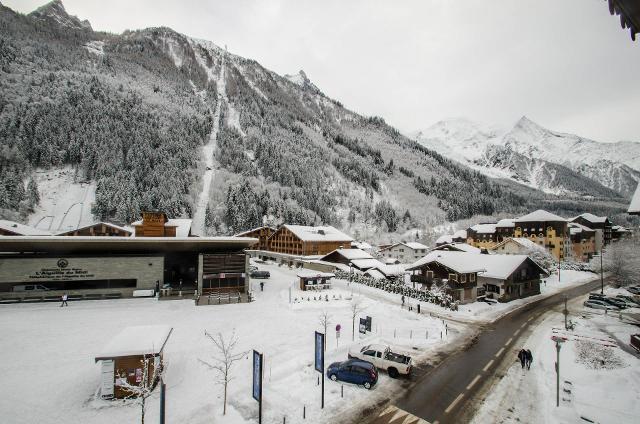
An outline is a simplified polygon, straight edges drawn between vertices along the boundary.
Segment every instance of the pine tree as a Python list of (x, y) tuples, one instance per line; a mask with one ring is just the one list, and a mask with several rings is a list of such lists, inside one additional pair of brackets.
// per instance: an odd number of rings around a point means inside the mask
[(40, 198), (38, 189), (37, 184), (33, 178), (31, 178), (28, 183), (27, 188), (27, 200), (29, 209), (32, 210), (39, 204)]

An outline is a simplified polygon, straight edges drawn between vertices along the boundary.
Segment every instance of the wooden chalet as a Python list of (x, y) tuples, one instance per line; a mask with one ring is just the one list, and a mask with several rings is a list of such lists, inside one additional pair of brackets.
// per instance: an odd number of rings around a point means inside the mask
[(133, 232), (132, 229), (130, 229), (106, 222), (99, 222), (87, 226), (59, 233), (56, 235), (63, 236), (107, 236), (128, 237), (132, 236)]
[(477, 297), (478, 273), (485, 271), (484, 267), (478, 264), (477, 259), (488, 255), (474, 253), (451, 251), (433, 251), (407, 268), (406, 271), (414, 271), (410, 278), (412, 282), (422, 284), (423, 288), (430, 289), (433, 285), (444, 286), (447, 293), (451, 295), (454, 300), (463, 304), (475, 301)]
[(142, 212), (142, 220), (136, 221), (131, 224), (135, 231), (135, 237), (191, 237), (191, 219), (169, 219), (165, 213), (161, 212)]
[(101, 361), (101, 397), (107, 399), (121, 399), (136, 396), (135, 388), (141, 386), (152, 389), (158, 381), (158, 376), (163, 366), (163, 351), (172, 331), (171, 327), (159, 325), (148, 325), (127, 327), (115, 336), (95, 358), (95, 362)]
[(496, 245), (498, 241), (497, 238), (496, 223), (481, 223), (473, 226), (467, 229), (467, 243), (478, 248), (490, 248)]
[(276, 229), (268, 226), (262, 226), (246, 231), (234, 235), (234, 237), (249, 237), (258, 239), (258, 242), (251, 247), (251, 249), (258, 250), (268, 250), (268, 240), (276, 231)]
[(331, 280), (336, 274), (309, 270), (300, 270), (297, 275), (299, 279), (299, 284), (300, 290), (304, 291), (311, 290), (323, 290), (331, 288)]
[(505, 302), (534, 295), (540, 294), (540, 289), (541, 275), (546, 275), (545, 270), (540, 267), (537, 263), (525, 255), (510, 255), (494, 254), (488, 255), (478, 255), (475, 259), (475, 264), (484, 266), (485, 270), (478, 275), (478, 283), (485, 288), (486, 297), (495, 299), (501, 302)]
[(319, 255), (325, 255), (337, 249), (347, 249), (351, 247), (352, 238), (331, 226), (316, 226), (318, 227), (295, 225), (282, 225), (278, 230), (274, 232), (268, 240), (268, 250), (274, 252), (292, 255), (304, 256)]

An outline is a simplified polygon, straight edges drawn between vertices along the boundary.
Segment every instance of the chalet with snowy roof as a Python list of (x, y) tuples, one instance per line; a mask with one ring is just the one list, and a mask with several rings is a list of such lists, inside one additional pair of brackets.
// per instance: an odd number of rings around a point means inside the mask
[(192, 219), (169, 219), (165, 213), (161, 212), (142, 212), (142, 220), (136, 221), (130, 224), (135, 230), (134, 237), (192, 237), (191, 230)]
[(72, 230), (66, 231), (56, 234), (60, 236), (106, 236), (129, 237), (133, 235), (133, 229), (120, 226), (111, 223), (103, 222), (99, 222)]
[(351, 247), (352, 238), (331, 226), (314, 226), (288, 225), (284, 224), (268, 239), (268, 250), (274, 252), (292, 255), (304, 256), (319, 255), (325, 255), (337, 249), (347, 249)]
[(495, 254), (493, 255), (479, 255), (467, 259), (473, 264), (484, 267), (484, 271), (478, 274), (478, 284), (484, 286), (487, 297), (495, 299), (501, 302), (505, 302), (534, 295), (540, 294), (541, 275), (546, 275), (546, 271), (526, 255), (509, 255)]
[(518, 238), (508, 237), (489, 250), (493, 252), (501, 254), (520, 255), (527, 255), (535, 251), (546, 252), (546, 249), (528, 238)]
[(615, 241), (619, 240), (623, 238), (630, 237), (633, 233), (628, 229), (624, 227), (618, 225), (614, 225), (612, 228), (612, 240)]
[(412, 282), (422, 284), (423, 288), (430, 289), (434, 284), (438, 286), (445, 286), (447, 293), (451, 295), (453, 299), (463, 304), (475, 301), (477, 296), (478, 280), (478, 273), (485, 271), (485, 267), (477, 261), (479, 257), (490, 256), (474, 253), (451, 251), (433, 251), (405, 269), (413, 272), (410, 278)]
[(383, 257), (390, 258), (397, 258), (402, 263), (411, 263), (422, 257), (427, 253), (428, 247), (423, 244), (416, 242), (402, 242), (393, 244), (385, 249), (381, 249), (380, 253)]
[(437, 246), (454, 243), (466, 243), (467, 239), (467, 230), (459, 230), (450, 235), (449, 234), (440, 236), (436, 241), (435, 244)]
[(589, 262), (593, 257), (596, 252), (596, 230), (594, 230), (578, 223), (574, 222), (570, 222), (568, 225), (571, 243), (572, 256), (575, 261), (582, 262)]
[(234, 237), (246, 237), (255, 238), (259, 240), (256, 244), (251, 247), (252, 249), (259, 250), (268, 250), (268, 239), (276, 232), (275, 228), (267, 226), (262, 226), (236, 234), (235, 233)]
[(5, 220), (0, 220), (0, 236), (48, 236), (52, 235), (50, 232), (26, 225), (18, 223), (13, 221)]
[(462, 252), (475, 253), (480, 254), (482, 251), (482, 249), (477, 248), (466, 243), (447, 243), (449, 244), (444, 244), (433, 248), (429, 251), (457, 251)]
[(639, 183), (633, 196), (628, 209), (628, 214), (633, 215), (640, 215), (640, 183)]
[(126, 327), (112, 339), (95, 358), (95, 362), (101, 361), (101, 397), (107, 399), (122, 399), (136, 396), (136, 388), (141, 386), (151, 388), (157, 384), (159, 375), (164, 365), (163, 356), (165, 346), (172, 332), (172, 327), (161, 325), (147, 325)]
[(518, 238), (521, 237), (528, 238), (532, 241), (542, 246), (558, 260), (564, 260), (570, 253), (570, 247), (568, 225), (568, 220), (552, 213), (542, 210), (538, 210), (516, 219), (515, 222), (514, 237)]
[(582, 225), (591, 229), (595, 230), (596, 242), (595, 249), (597, 252), (601, 251), (602, 247), (607, 245), (611, 242), (612, 236), (611, 232), (613, 224), (606, 216), (597, 216), (590, 213), (585, 213), (569, 219), (569, 221)]
[(497, 242), (496, 223), (483, 223), (481, 224), (477, 224), (467, 229), (467, 243), (475, 247), (487, 249), (493, 247)]
[(345, 265), (361, 271), (364, 271), (378, 267), (385, 265), (370, 254), (360, 249), (337, 249), (321, 258), (320, 261)]

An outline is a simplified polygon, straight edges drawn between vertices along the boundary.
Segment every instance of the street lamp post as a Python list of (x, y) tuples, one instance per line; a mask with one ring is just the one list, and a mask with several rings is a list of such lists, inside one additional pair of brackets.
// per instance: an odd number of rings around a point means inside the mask
[(557, 336), (553, 336), (552, 339), (556, 344), (557, 358), (556, 364), (555, 364), (557, 380), (556, 378), (556, 387), (557, 391), (556, 396), (556, 406), (559, 407), (559, 393), (560, 371), (560, 356), (561, 344), (567, 339), (562, 337)]
[(601, 285), (601, 294), (603, 294), (603, 262), (604, 244), (601, 248), (600, 255), (600, 267)]
[(350, 261), (349, 264), (350, 270), (349, 283), (353, 281), (353, 265)]

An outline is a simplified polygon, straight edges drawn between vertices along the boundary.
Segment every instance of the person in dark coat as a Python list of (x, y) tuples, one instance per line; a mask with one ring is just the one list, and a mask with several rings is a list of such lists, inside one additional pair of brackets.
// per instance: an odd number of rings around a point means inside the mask
[(523, 370), (525, 367), (527, 356), (526, 351), (523, 349), (521, 349), (518, 354), (518, 358), (520, 361)]
[(526, 353), (526, 362), (527, 370), (529, 370), (533, 359), (533, 357), (531, 352), (528, 348), (525, 353)]
[(262, 280), (260, 283), (260, 288), (262, 292), (264, 287), (264, 283)]

